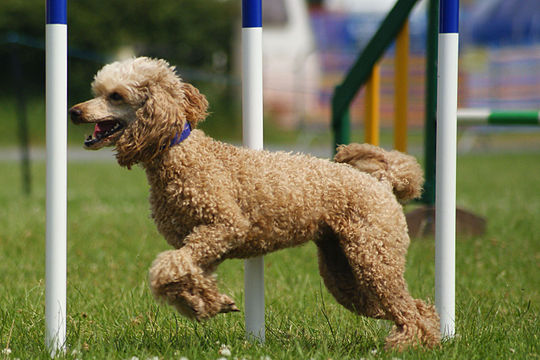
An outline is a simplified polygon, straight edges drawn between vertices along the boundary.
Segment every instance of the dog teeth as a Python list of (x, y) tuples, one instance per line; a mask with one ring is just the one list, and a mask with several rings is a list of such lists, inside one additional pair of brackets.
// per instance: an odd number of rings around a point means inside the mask
[(111, 135), (119, 130), (123, 127), (120, 123), (116, 123), (114, 127), (107, 131), (102, 135), (99, 138), (107, 137)]
[(100, 141), (112, 135), (120, 130), (121, 130), (125, 127), (119, 122), (117, 122), (112, 128), (106, 131), (102, 132), (95, 132), (95, 135), (88, 135), (85, 140), (85, 144), (87, 145), (91, 145)]

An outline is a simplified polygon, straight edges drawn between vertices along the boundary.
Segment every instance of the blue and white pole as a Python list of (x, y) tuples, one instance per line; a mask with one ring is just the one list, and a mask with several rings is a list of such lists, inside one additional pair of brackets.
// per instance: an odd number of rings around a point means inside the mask
[[(249, 148), (259, 150), (263, 149), (263, 96), (262, 51), (262, 5), (261, 0), (242, 0), (242, 102), (243, 124), (243, 145)], [(264, 261), (262, 256), (245, 260), (245, 318), (246, 334), (249, 339), (265, 342), (264, 270)]]
[(67, 186), (67, 0), (47, 0), (46, 5), (46, 151), (47, 155), (46, 194), (46, 275), (45, 324), (46, 328), (45, 339), (46, 344), (52, 356), (65, 349), (66, 329), (66, 278), (67, 200), (66, 192)]
[(440, 0), (440, 22), (438, 44), (438, 86), (437, 109), (436, 192), (436, 235), (435, 265), (436, 271), (435, 288), (436, 292), (435, 297), (436, 307), (440, 316), (440, 326), (442, 338), (449, 338), (455, 336), (455, 241), (456, 219), (456, 147), (457, 125), (458, 48), (459, 38), (458, 26), (459, 20), (459, 0)]

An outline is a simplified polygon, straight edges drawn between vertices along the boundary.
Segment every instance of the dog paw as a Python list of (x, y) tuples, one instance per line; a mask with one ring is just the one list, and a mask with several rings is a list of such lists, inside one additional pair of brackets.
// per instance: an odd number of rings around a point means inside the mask
[(215, 292), (213, 289), (201, 288), (195, 288), (184, 283), (180, 282), (174, 282), (163, 285), (160, 290), (166, 302), (176, 308), (178, 312), (187, 317), (194, 320), (199, 321), (207, 319), (221, 313), (236, 312), (240, 311), (233, 300), (229, 296)]
[(220, 313), (236, 312), (240, 311), (233, 300), (228, 296), (222, 294), (221, 297), (220, 301), (221, 305)]
[(204, 309), (204, 302), (199, 298), (187, 292), (184, 284), (176, 282), (172, 282), (164, 285), (158, 291), (160, 298), (173, 307), (181, 314), (187, 318), (199, 321), (201, 318), (200, 314), (202, 309)]

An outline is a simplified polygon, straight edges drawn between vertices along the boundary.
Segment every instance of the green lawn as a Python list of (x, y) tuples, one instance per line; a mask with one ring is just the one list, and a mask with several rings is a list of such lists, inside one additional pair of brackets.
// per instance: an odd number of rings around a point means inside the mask
[[(147, 286), (147, 271), (155, 255), (169, 248), (149, 219), (148, 188), (142, 169), (125, 170), (112, 163), (70, 163), (68, 193), (68, 288), (67, 359), (144, 359), (156, 357), (160, 359), (218, 359), (220, 346), (226, 343), (232, 352), (231, 358), (258, 360), (267, 356), (272, 359), (393, 359), (528, 359), (540, 357), (540, 156), (536, 154), (462, 156), (458, 162), (458, 204), (488, 218), (488, 233), (484, 236), (457, 240), (457, 337), (433, 351), (410, 350), (400, 354), (383, 350), (384, 339), (389, 330), (388, 323), (358, 317), (341, 308), (327, 292), (318, 274), (314, 244), (282, 251), (266, 257), (266, 342), (263, 346), (244, 341), (243, 313), (226, 314), (202, 323), (192, 323), (177, 315), (172, 308), (156, 304)], [(0, 182), (0, 349), (10, 348), (12, 354), (0, 353), (0, 359), (49, 359), (44, 346), (44, 284), (45, 164), (33, 163), (33, 194), (28, 197), (22, 196), (18, 163), (2, 162)], [(434, 299), (434, 239), (414, 239), (409, 250), (407, 279), (413, 296)], [(222, 290), (230, 294), (243, 310), (243, 274), (241, 261), (228, 261), (219, 268), (218, 275)]]

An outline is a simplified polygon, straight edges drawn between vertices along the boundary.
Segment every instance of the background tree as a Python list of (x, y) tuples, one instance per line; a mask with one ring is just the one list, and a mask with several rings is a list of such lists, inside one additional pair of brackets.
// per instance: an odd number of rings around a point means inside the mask
[[(233, 33), (239, 19), (239, 1), (227, 0), (116, 0), (104, 2), (98, 2), (91, 0), (68, 1), (68, 23), (70, 55), (69, 74), (70, 98), (74, 101), (89, 96), (89, 81), (97, 70), (107, 61), (112, 60), (120, 49), (131, 49), (135, 55), (145, 55), (165, 58), (182, 68), (227, 72), (230, 69)], [(42, 92), (44, 81), (45, 0), (11, 0), (0, 2), (0, 69), (1, 78), (10, 78), (9, 56), (16, 50), (25, 72), (25, 89), (34, 93)], [(0, 94), (10, 94), (11, 82), (2, 82), (0, 86)], [(221, 59), (217, 65), (215, 59)]]

